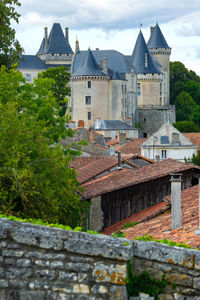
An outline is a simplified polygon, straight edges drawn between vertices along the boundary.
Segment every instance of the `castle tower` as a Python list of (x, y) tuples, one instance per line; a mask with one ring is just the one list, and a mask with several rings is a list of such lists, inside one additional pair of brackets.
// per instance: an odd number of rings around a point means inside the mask
[(137, 78), (137, 87), (138, 105), (139, 107), (146, 106), (157, 106), (162, 105), (161, 90), (161, 86), (163, 78), (163, 75), (160, 69), (156, 65), (150, 53), (141, 31), (140, 31), (132, 54), (131, 61), (133, 68), (134, 73)]
[(97, 63), (92, 52), (89, 48), (85, 55), (85, 57), (82, 63), (80, 63), (80, 57), (81, 55), (80, 51), (76, 52), (73, 61), (72, 67), (71, 88), (72, 92), (71, 94), (71, 98), (72, 120), (76, 122), (76, 126), (80, 126), (89, 127), (94, 125), (96, 119), (109, 119), (108, 83), (109, 79), (108, 74), (104, 73)]
[(54, 23), (50, 33), (48, 37), (48, 34), (47, 27), (44, 28), (44, 37), (42, 41), (41, 45), (37, 54), (45, 63), (54, 64), (71, 64), (73, 55), (73, 52), (68, 39), (68, 28), (65, 28), (65, 36), (59, 23)]
[(171, 49), (168, 45), (162, 33), (158, 24), (157, 23), (155, 27), (151, 27), (151, 33), (150, 38), (147, 44), (151, 54), (156, 61), (160, 64), (160, 67), (164, 75), (162, 90), (163, 105), (167, 107), (170, 103), (169, 81), (170, 73), (170, 59)]

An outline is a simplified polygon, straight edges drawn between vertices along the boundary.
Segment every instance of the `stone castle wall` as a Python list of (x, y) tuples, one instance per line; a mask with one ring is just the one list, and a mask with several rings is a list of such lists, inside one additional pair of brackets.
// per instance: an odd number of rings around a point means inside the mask
[(134, 242), (102, 235), (93, 235), (81, 232), (66, 231), (64, 230), (42, 226), (36, 226), (26, 223), (21, 223), (0, 219), (0, 300), (81, 300), (85, 299), (98, 300), (108, 299), (109, 300), (126, 300), (127, 296), (126, 291), (127, 261), (131, 259), (134, 273), (139, 275), (142, 271), (146, 271), (154, 278), (161, 279), (164, 273), (166, 279), (176, 285), (175, 291), (170, 284), (165, 288), (165, 292), (159, 296), (161, 300), (200, 300), (200, 251), (175, 247), (169, 247), (168, 245), (151, 242), (134, 241)]

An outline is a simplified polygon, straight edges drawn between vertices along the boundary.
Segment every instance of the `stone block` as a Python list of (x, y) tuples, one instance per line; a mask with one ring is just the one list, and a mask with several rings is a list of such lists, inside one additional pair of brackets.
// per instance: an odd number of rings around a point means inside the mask
[(184, 274), (177, 273), (173, 273), (171, 272), (172, 273), (167, 273), (165, 276), (166, 280), (167, 280), (172, 283), (175, 284), (188, 287), (192, 287), (193, 279), (191, 276)]
[(94, 281), (100, 283), (104, 282), (108, 282), (112, 284), (123, 285), (127, 284), (126, 283), (127, 269), (126, 265), (116, 265), (110, 264), (112, 265), (108, 265), (101, 263), (96, 263), (95, 262), (94, 267), (92, 274), (92, 277)]
[(56, 272), (53, 270), (44, 269), (38, 270), (40, 269), (36, 270), (35, 271), (35, 276), (38, 277), (51, 280), (54, 280), (56, 276)]
[(38, 291), (21, 291), (20, 294), (20, 300), (44, 300), (44, 292), (40, 291), (36, 292)]
[(3, 288), (9, 287), (8, 286), (8, 281), (4, 279), (0, 279), (0, 289)]
[(48, 267), (50, 264), (50, 262), (46, 260), (42, 260), (38, 259), (40, 260), (35, 260), (34, 262), (37, 266), (44, 267)]
[(6, 257), (10, 256), (17, 257), (22, 257), (24, 253), (23, 251), (17, 250), (8, 250), (6, 249), (2, 251), (2, 256), (6, 256)]
[(59, 274), (59, 280), (65, 280), (67, 282), (76, 282), (78, 278), (77, 275), (79, 274), (75, 273), (69, 272), (60, 271)]
[(89, 294), (90, 292), (89, 286), (85, 284), (74, 284), (73, 289), (73, 293), (75, 294), (79, 293), (77, 294)]
[(77, 272), (81, 271), (82, 272), (88, 272), (92, 267), (92, 265), (87, 263), (75, 263), (69, 262), (65, 264), (65, 269), (68, 270), (74, 271)]
[(28, 259), (18, 259), (16, 263), (17, 266), (20, 267), (30, 267), (31, 265), (31, 261)]

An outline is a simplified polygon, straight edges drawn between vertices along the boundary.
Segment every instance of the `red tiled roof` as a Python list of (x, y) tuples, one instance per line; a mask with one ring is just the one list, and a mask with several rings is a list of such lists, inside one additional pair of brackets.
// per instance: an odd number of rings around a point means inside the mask
[(105, 143), (109, 146), (112, 145), (115, 145), (119, 143), (118, 139), (113, 139), (115, 140), (110, 140)]
[(185, 137), (189, 139), (192, 143), (198, 146), (198, 147), (197, 151), (200, 150), (200, 133), (196, 132), (198, 133), (184, 133)]
[(182, 162), (175, 160), (171, 159), (167, 159), (160, 162), (141, 167), (133, 170), (131, 169), (124, 169), (115, 171), (107, 175), (95, 180), (89, 182), (82, 185), (84, 189), (84, 197), (87, 199), (116, 190), (124, 188), (131, 186), (151, 180), (163, 177), (173, 173), (181, 172), (185, 170), (194, 169), (198, 169), (200, 172), (200, 167), (196, 165)]
[(90, 157), (76, 157), (76, 159), (71, 161), (69, 166), (72, 168), (75, 168), (77, 170), (85, 166), (87, 166), (92, 163), (102, 158), (99, 156), (92, 156)]
[(129, 154), (130, 153), (137, 154), (141, 154), (141, 147), (140, 149), (141, 144), (142, 144), (148, 139), (146, 138), (141, 138), (137, 139), (133, 139), (127, 144), (122, 145), (115, 148), (116, 151), (121, 151), (121, 152)]
[(85, 166), (79, 169), (77, 173), (78, 173), (78, 175), (77, 177), (80, 183), (84, 183), (91, 179), (92, 179), (102, 173), (107, 171), (113, 167), (117, 165), (118, 161), (116, 157), (105, 156), (100, 159), (95, 161), (88, 166)]
[(139, 222), (143, 222), (169, 209), (170, 205), (170, 204), (164, 201), (160, 202), (162, 203), (157, 204), (152, 207), (146, 209), (118, 222), (104, 229), (104, 234), (110, 235), (113, 233), (120, 231), (124, 224), (125, 224), (128, 222), (132, 223)]
[(177, 229), (171, 229), (172, 220), (171, 215), (171, 211), (169, 210), (164, 213), (150, 219), (150, 220), (141, 223), (131, 228), (131, 227), (124, 229), (123, 231), (125, 234), (126, 238), (133, 240), (135, 237), (144, 235), (145, 234), (149, 234), (158, 239), (162, 239), (164, 238), (180, 243), (185, 243), (190, 245), (193, 247), (200, 247), (200, 235), (196, 235), (194, 231), (198, 229), (199, 207), (199, 201), (198, 184), (192, 187), (182, 191), (182, 227)]

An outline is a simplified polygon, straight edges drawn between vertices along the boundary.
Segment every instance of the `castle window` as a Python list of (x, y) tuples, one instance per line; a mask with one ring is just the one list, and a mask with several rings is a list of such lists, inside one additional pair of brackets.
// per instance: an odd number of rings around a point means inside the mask
[(145, 66), (147, 69), (148, 65), (147, 53), (145, 53)]
[(88, 120), (91, 120), (91, 112), (88, 112)]
[(91, 88), (91, 81), (88, 81), (88, 88)]
[(91, 96), (85, 96), (85, 104), (87, 105), (91, 104)]
[(162, 159), (166, 159), (167, 157), (167, 151), (166, 150), (162, 150), (161, 154), (162, 154), (161, 158), (162, 156)]
[(25, 74), (25, 77), (26, 81), (31, 81), (31, 74)]
[(137, 83), (137, 95), (141, 95), (141, 84), (139, 83)]

